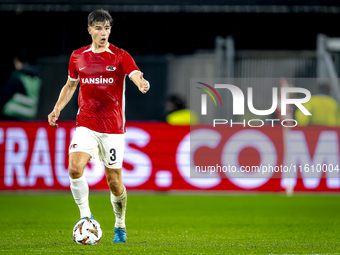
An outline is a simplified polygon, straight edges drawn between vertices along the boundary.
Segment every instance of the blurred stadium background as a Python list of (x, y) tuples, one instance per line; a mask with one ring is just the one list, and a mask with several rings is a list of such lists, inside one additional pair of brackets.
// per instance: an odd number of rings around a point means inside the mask
[[(73, 50), (92, 43), (87, 31), (87, 14), (95, 8), (104, 8), (110, 11), (114, 19), (110, 42), (128, 51), (133, 57), (152, 85), (152, 89), (146, 95), (142, 95), (128, 79), (126, 89), (126, 116), (128, 123), (139, 121), (139, 125), (146, 126), (140, 137), (148, 136), (153, 141), (162, 128), (152, 126), (151, 122), (166, 122), (166, 104), (170, 95), (179, 94), (190, 107), (190, 78), (276, 78), (285, 77), (296, 86), (306, 88), (314, 95), (317, 91), (317, 83), (315, 78), (331, 78), (331, 96), (340, 102), (340, 86), (337, 78), (340, 70), (340, 32), (337, 28), (337, 22), (340, 15), (340, 4), (335, 1), (276, 1), (272, 0), (260, 1), (185, 1), (109, 1), (103, 0), (95, 2), (76, 0), (65, 2), (51, 0), (39, 1), (0, 0), (0, 8), (3, 27), (2, 54), (2, 72), (0, 83), (2, 87), (14, 68), (12, 59), (17, 50), (24, 49), (37, 67), (42, 81), (37, 121), (45, 121), (57, 99), (61, 88), (66, 82), (69, 57)], [(63, 132), (68, 134), (73, 125), (77, 110), (77, 95), (75, 95), (60, 115), (60, 121), (72, 121), (72, 125), (66, 125), (66, 130), (55, 132), (47, 128), (41, 134), (36, 131), (47, 123), (34, 125), (35, 131), (25, 131), (21, 136), (33, 141), (40, 135), (44, 138), (47, 129), (49, 134), (51, 156), (56, 149), (53, 139)], [(185, 137), (185, 127), (166, 126), (170, 130), (182, 129), (183, 135), (170, 138), (178, 144), (169, 152), (164, 151), (164, 155), (172, 155), (171, 160), (157, 158), (155, 162), (168, 162), (159, 165), (160, 170), (171, 168), (175, 179), (179, 168), (176, 148)], [(268, 109), (271, 105), (271, 87), (280, 85), (271, 83), (261, 85), (255, 84), (254, 105), (260, 109)], [(1, 127), (3, 151), (9, 151), (11, 146), (15, 147), (16, 140), (11, 140), (13, 144), (4, 142), (12, 134)], [(232, 119), (231, 104), (231, 94), (227, 95), (222, 94), (222, 100), (228, 104), (224, 109), (226, 119)], [(318, 136), (314, 135), (315, 139), (309, 142), (310, 152), (306, 152), (313, 161), (313, 153)], [(6, 171), (3, 163), (2, 171), (10, 175), (16, 175), (16, 168)], [(28, 168), (33, 146), (31, 141), (26, 163)], [(154, 153), (160, 145), (155, 143), (149, 153)], [(152, 170), (152, 177), (155, 173), (155, 163), (149, 160)], [(275, 141), (278, 151), (278, 155), (282, 155), (279, 142)], [(9, 158), (2, 154), (1, 161), (9, 163)], [(133, 172), (134, 166), (126, 167), (128, 173)], [(58, 160), (51, 158), (48, 162), (53, 165)], [(46, 164), (47, 160), (41, 160), (35, 164)], [(63, 152), (67, 151), (68, 140), (66, 140)], [(167, 173), (161, 172), (161, 176), (170, 178)], [(241, 88), (245, 94), (246, 86), (241, 84)], [(148, 144), (148, 139), (139, 149)], [(12, 124), (1, 124), (6, 128)], [(279, 130), (277, 137), (282, 136)]]
[[(131, 198), (131, 216), (132, 245), (125, 250), (137, 254), (143, 249), (152, 253), (165, 252), (169, 244), (157, 250), (159, 240), (151, 236), (150, 243), (145, 244), (143, 235), (160, 236), (165, 239), (179, 226), (173, 215), (188, 225), (180, 226), (187, 250), (181, 250), (182, 246), (170, 247), (169, 253), (224, 253), (226, 246), (231, 253), (324, 253), (339, 252), (338, 236), (340, 176), (339, 171), (330, 175), (295, 175), (293, 184), (295, 191), (308, 192), (314, 197), (294, 197), (289, 201), (277, 196), (251, 198), (259, 192), (286, 192), (288, 183), (284, 175), (272, 175), (260, 180), (236, 180), (230, 177), (215, 175), (206, 179), (190, 178), (188, 161), (190, 127), (166, 124), (166, 103), (171, 95), (179, 93), (190, 107), (190, 78), (286, 78), (296, 86), (306, 88), (313, 94), (318, 93), (315, 78), (328, 78), (331, 86), (331, 96), (340, 104), (340, 87), (338, 77), (340, 73), (340, 2), (335, 0), (228, 0), (195, 0), (140, 0), (71, 0), (67, 1), (47, 0), (0, 0), (1, 44), (1, 66), (0, 87), (4, 85), (14, 68), (12, 58), (19, 49), (25, 49), (37, 67), (42, 81), (38, 113), (35, 122), (16, 122), (0, 121), (0, 182), (2, 215), (5, 219), (4, 240), (0, 242), (0, 251), (16, 254), (20, 251), (33, 252), (42, 241), (49, 245), (43, 249), (62, 252), (62, 244), (75, 254), (77, 250), (67, 246), (70, 240), (66, 239), (51, 245), (49, 240), (29, 238), (29, 244), (22, 240), (14, 242), (21, 234), (21, 229), (28, 231), (36, 226), (34, 220), (22, 220), (20, 203), (26, 203), (26, 216), (35, 217), (41, 205), (46, 203), (44, 210), (52, 213), (54, 205), (41, 193), (24, 202), (27, 194), (7, 192), (21, 190), (67, 190), (68, 200), (52, 193), (56, 200), (68, 207), (64, 214), (72, 213), (75, 218), (66, 222), (53, 222), (40, 216), (52, 226), (62, 226), (60, 232), (46, 231), (56, 241), (61, 232), (70, 230), (77, 219), (76, 206), (71, 198), (67, 168), (67, 153), (77, 111), (77, 94), (60, 115), (61, 128), (55, 129), (48, 126), (47, 119), (67, 78), (68, 61), (72, 51), (92, 42), (87, 30), (87, 16), (93, 9), (102, 8), (109, 10), (114, 20), (109, 42), (131, 54), (151, 85), (151, 90), (143, 96), (127, 78), (126, 91), (126, 117), (128, 121), (123, 174), (125, 186), (137, 196)], [(224, 145), (237, 136), (249, 141), (257, 137), (262, 141), (244, 145), (234, 156), (242, 165), (285, 164), (285, 156), (294, 164), (315, 164), (339, 165), (339, 128), (323, 126), (298, 127), (287, 137), (279, 126), (254, 131), (247, 128), (230, 129), (213, 151), (220, 155)], [(201, 198), (194, 204), (191, 197), (163, 198), (170, 203), (158, 205), (159, 201), (139, 193), (145, 191), (170, 191), (193, 192), (198, 195), (215, 194), (231, 194), (236, 191), (249, 195), (238, 200), (231, 197), (221, 199), (215, 196), (211, 209), (199, 205)], [(89, 162), (86, 171), (91, 189), (107, 190), (103, 166), (99, 161)], [(271, 87), (280, 87), (279, 83), (255, 87), (254, 105), (260, 109), (268, 109), (271, 104)], [(152, 230), (140, 222), (152, 221), (151, 217), (138, 215), (138, 211), (150, 210), (148, 206), (159, 208), (152, 216), (158, 215)], [(276, 160), (265, 163), (261, 143), (273, 145)], [(106, 207), (106, 215), (98, 210), (99, 220), (107, 230), (112, 216)], [(203, 245), (199, 240), (207, 235), (217, 236), (215, 246)], [(227, 102), (226, 119), (232, 119), (230, 94), (222, 102)], [(93, 203), (100, 208), (102, 197), (94, 195)], [(38, 238), (44, 223), (40, 222), (34, 233)], [(252, 219), (245, 212), (258, 212), (262, 214)], [(184, 240), (176, 238), (167, 240), (173, 244)], [(206, 219), (206, 210), (216, 221)], [(217, 221), (221, 213), (228, 221)], [(203, 198), (205, 206), (213, 200)], [(164, 233), (154, 232), (160, 225)], [(207, 231), (195, 228), (200, 223)], [(147, 202), (138, 204), (140, 196)], [(302, 241), (291, 241), (298, 235)], [(327, 192), (327, 200), (319, 196)], [(171, 226), (163, 223), (171, 218)], [(236, 219), (233, 210), (242, 216)], [(102, 247), (102, 254), (111, 252)], [(221, 233), (234, 231), (226, 236)], [(59, 218), (58, 213), (49, 216)]]
[[(338, 1), (283, 1), (272, 0), (258, 1), (254, 0), (240, 1), (132, 1), (101, 0), (96, 2), (75, 0), (64, 2), (50, 0), (40, 1), (0, 0), (1, 23), (6, 25), (3, 29), (4, 38), (8, 36), (8, 40), (1, 40), (2, 54), (2, 72), (0, 84), (4, 83), (13, 69), (12, 58), (17, 49), (26, 49), (36, 60), (43, 83), (38, 118), (44, 121), (65, 82), (69, 57), (73, 50), (91, 43), (86, 27), (86, 19), (89, 12), (96, 8), (104, 8), (110, 11), (114, 19), (114, 23), (110, 40), (113, 44), (126, 50), (134, 57), (137, 63), (154, 86), (149, 95), (142, 97), (131, 86), (127, 86), (126, 117), (130, 120), (164, 121), (166, 95), (176, 93), (182, 94), (188, 99), (188, 80), (193, 77), (235, 77), (239, 78), (288, 77), (317, 77), (317, 57), (318, 35), (323, 34), (329, 37), (340, 36), (337, 27), (340, 9)], [(77, 111), (76, 96), (62, 114), (61, 120), (73, 120)], [(331, 52), (337, 71), (340, 61), (338, 52)], [(137, 111), (142, 101), (147, 110)], [(316, 92), (316, 88), (310, 88), (311, 93)]]
[[(150, 92), (143, 96), (128, 80), (126, 92), (126, 115), (133, 145), (127, 144), (127, 154), (125, 160), (126, 181), (145, 175), (143, 181), (131, 181), (131, 188), (144, 189), (161, 189), (162, 185), (168, 190), (190, 189), (190, 187), (223, 190), (243, 189), (248, 186), (230, 186), (229, 180), (223, 180), (224, 185), (201, 186), (187, 177), (186, 158), (177, 155), (185, 152), (184, 145), (189, 133), (188, 126), (171, 126), (164, 123), (166, 119), (166, 102), (171, 94), (180, 94), (189, 107), (190, 95), (190, 78), (274, 78), (287, 77), (294, 85), (306, 88), (314, 95), (317, 91), (316, 78), (331, 78), (331, 96), (340, 102), (340, 86), (337, 78), (340, 70), (340, 32), (337, 25), (340, 14), (340, 3), (331, 0), (321, 1), (256, 0), (238, 1), (135, 1), (101, 0), (96, 2), (75, 0), (64, 2), (50, 0), (40, 1), (36, 0), (18, 1), (0, 0), (0, 20), (3, 25), (2, 54), (2, 73), (0, 81), (2, 87), (14, 67), (11, 59), (20, 48), (26, 50), (37, 67), (42, 81), (37, 122), (22, 123), (1, 122), (0, 132), (2, 189), (14, 189), (27, 186), (31, 188), (66, 188), (68, 183), (55, 186), (43, 178), (57, 178), (58, 173), (66, 172), (67, 148), (77, 110), (77, 95), (72, 99), (60, 116), (60, 121), (72, 121), (56, 131), (47, 127), (46, 119), (58, 97), (61, 88), (66, 82), (69, 57), (73, 50), (92, 43), (86, 28), (87, 14), (93, 9), (102, 8), (109, 10), (114, 19), (110, 42), (128, 51), (133, 57), (152, 85)], [(332, 133), (323, 133), (329, 127), (308, 127), (303, 129), (300, 152), (307, 157), (294, 159), (296, 164), (339, 164), (338, 131), (335, 127)], [(271, 104), (271, 88), (280, 84), (267, 84), (256, 88), (254, 103), (258, 108), (267, 109)], [(269, 139), (275, 146), (278, 165), (284, 163), (284, 153), (290, 145), (283, 146), (286, 141), (280, 128), (275, 127), (276, 135)], [(241, 161), (248, 165), (262, 163), (260, 152), (239, 151)], [(319, 180), (313, 190), (339, 191), (340, 181), (334, 179), (325, 183)], [(328, 138), (336, 139), (331, 159), (325, 156)], [(285, 188), (278, 178), (266, 190), (281, 191)], [(231, 96), (226, 95), (226, 118), (231, 118)], [(134, 162), (133, 157), (138, 151), (147, 156), (140, 162)], [(157, 178), (165, 179), (164, 184), (157, 185)], [(308, 190), (307, 184), (302, 183), (300, 190)], [(106, 185), (103, 179), (97, 188), (102, 188)], [(50, 170), (49, 174), (43, 171), (47, 164)], [(303, 83), (299, 84), (299, 78), (305, 78)], [(167, 129), (167, 138), (161, 135)], [(153, 185), (143, 186), (149, 180)], [(297, 138), (292, 135), (287, 142)], [(230, 135), (238, 132), (231, 129)], [(20, 174), (24, 179), (20, 185)], [(267, 138), (272, 135), (265, 131)], [(318, 179), (328, 176), (318, 175)], [(306, 83), (310, 77), (313, 82)], [(58, 170), (61, 164), (63, 171)]]

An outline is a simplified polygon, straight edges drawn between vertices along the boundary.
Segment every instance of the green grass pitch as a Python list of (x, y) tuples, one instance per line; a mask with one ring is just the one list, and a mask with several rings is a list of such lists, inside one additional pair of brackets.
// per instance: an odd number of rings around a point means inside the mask
[(90, 196), (90, 204), (92, 212), (102, 227), (103, 237), (99, 244), (95, 246), (80, 246), (72, 241), (72, 229), (79, 217), (78, 209), (70, 193), (29, 193), (24, 195), (15, 193), (0, 193), (0, 254), (314, 254), (340, 254), (340, 195), (298, 195), (291, 197), (286, 197), (281, 194), (262, 194), (231, 196), (217, 195), (170, 195), (160, 193), (155, 195), (145, 194), (130, 194), (128, 198), (127, 217), (128, 242), (124, 244), (112, 244), (114, 224), (114, 216), (108, 194), (92, 192)]

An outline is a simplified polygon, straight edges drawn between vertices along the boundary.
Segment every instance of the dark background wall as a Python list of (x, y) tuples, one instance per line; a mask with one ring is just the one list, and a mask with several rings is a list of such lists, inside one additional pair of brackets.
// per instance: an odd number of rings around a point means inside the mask
[[(322, 33), (335, 37), (340, 37), (340, 30), (338, 26), (340, 18), (339, 1), (276, 1), (272, 0), (262, 1), (204, 1), (102, 1), (93, 8), (101, 7), (100, 3), (107, 4), (102, 7), (110, 9), (114, 22), (110, 39), (111, 43), (128, 51), (134, 58), (153, 86), (149, 94), (142, 97), (129, 81), (127, 93), (127, 117), (136, 120), (162, 120), (167, 91), (167, 70), (166, 56), (170, 54), (178, 55), (191, 54), (200, 49), (213, 50), (215, 37), (219, 35), (223, 36), (232, 35), (235, 41), (236, 49), (261, 49), (314, 50), (316, 46), (316, 34)], [(87, 31), (87, 9), (91, 10), (90, 1), (80, 1), (76, 0), (64, 2), (50, 0), (42, 1), (0, 1), (0, 21), (2, 25), (0, 45), (2, 50), (0, 86), (2, 86), (13, 69), (12, 56), (19, 49), (25, 49), (33, 56), (40, 69), (45, 69), (43, 74), (54, 81), (44, 85), (42, 96), (44, 104), (40, 108), (39, 119), (43, 119), (50, 112), (67, 77), (67, 64), (69, 56), (73, 50), (91, 43), (91, 39)], [(254, 9), (229, 12), (224, 9), (218, 10), (218, 6), (234, 5), (259, 6), (258, 12)], [(171, 6), (178, 6), (178, 11), (161, 12), (157, 13), (151, 7), (156, 5), (161, 7), (167, 4)], [(213, 13), (201, 9), (195, 12), (194, 5), (217, 5), (217, 11)], [(303, 9), (296, 11), (293, 6), (318, 6), (323, 5), (329, 9)], [(149, 6), (148, 12), (143, 9), (128, 12), (135, 4)], [(65, 114), (65, 119), (74, 119), (73, 111), (76, 107), (76, 100), (69, 104), (73, 107), (70, 114)], [(262, 9), (267, 5), (277, 6), (281, 5), (287, 9), (267, 9)], [(152, 106), (152, 111), (139, 108), (144, 104)], [(122, 6), (127, 6), (122, 12), (117, 12)], [(46, 4), (52, 5), (49, 12)], [(56, 6), (62, 10), (58, 12)]]

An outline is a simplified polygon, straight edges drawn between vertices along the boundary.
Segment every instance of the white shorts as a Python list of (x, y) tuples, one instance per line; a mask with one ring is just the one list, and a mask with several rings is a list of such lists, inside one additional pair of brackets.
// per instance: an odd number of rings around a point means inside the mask
[(85, 127), (77, 127), (74, 133), (69, 150), (69, 154), (73, 152), (83, 152), (88, 153), (91, 157), (91, 159), (99, 155), (99, 159), (103, 162), (107, 168), (116, 169), (122, 168), (123, 161), (124, 143), (124, 134), (114, 134), (100, 133), (89, 129)]

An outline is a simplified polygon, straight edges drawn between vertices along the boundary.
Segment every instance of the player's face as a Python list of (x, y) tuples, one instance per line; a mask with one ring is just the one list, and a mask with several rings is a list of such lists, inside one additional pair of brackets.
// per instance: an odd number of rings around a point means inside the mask
[(105, 47), (108, 43), (108, 39), (111, 31), (111, 27), (108, 21), (105, 23), (101, 23), (99, 22), (90, 27), (88, 27), (88, 30), (92, 38), (93, 43), (97, 45), (95, 46), (101, 47)]

